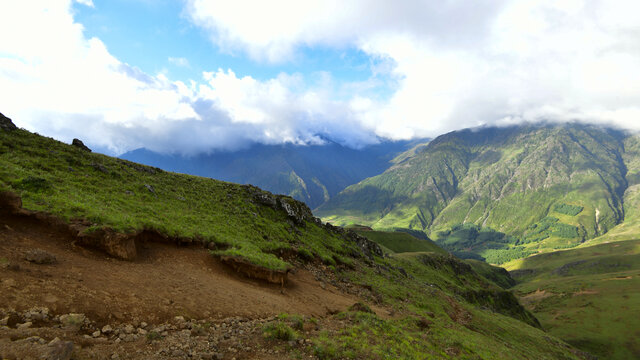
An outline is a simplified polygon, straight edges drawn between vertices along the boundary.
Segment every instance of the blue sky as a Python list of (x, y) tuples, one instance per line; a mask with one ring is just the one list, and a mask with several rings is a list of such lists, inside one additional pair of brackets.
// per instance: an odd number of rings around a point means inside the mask
[(633, 0), (611, 2), (596, 0), (501, 0), (453, 1), (420, 0), (393, 2), (382, 0), (273, 0), (266, 2), (247, 0), (25, 0), (0, 3), (0, 34), (0, 55), (0, 111), (13, 119), (17, 125), (67, 142), (76, 136), (98, 150), (114, 155), (142, 147), (161, 152), (190, 154), (245, 147), (253, 143), (320, 143), (325, 136), (353, 148), (381, 140), (436, 136), (459, 128), (541, 121), (582, 121), (640, 130), (640, 3)]
[(100, 38), (114, 56), (150, 74), (164, 72), (176, 80), (186, 81), (200, 78), (203, 71), (212, 71), (219, 68), (232, 69), (239, 77), (248, 76), (264, 81), (277, 76), (280, 72), (291, 73), (298, 73), (310, 78), (321, 72), (330, 72), (338, 81), (364, 81), (372, 76), (370, 63), (377, 61), (352, 45), (336, 49), (327, 47), (301, 47), (292, 61), (277, 63), (259, 62), (236, 53), (224, 52), (211, 42), (208, 34), (200, 28), (190, 23), (183, 13), (183, 2), (178, 0), (147, 1), (143, 0), (93, 0), (93, 7), (74, 4), (75, 20), (84, 26), (86, 36)]

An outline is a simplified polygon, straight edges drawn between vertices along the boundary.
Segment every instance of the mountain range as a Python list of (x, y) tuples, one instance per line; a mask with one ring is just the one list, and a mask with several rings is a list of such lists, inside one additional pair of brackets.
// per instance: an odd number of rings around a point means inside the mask
[(636, 209), (624, 206), (634, 201), (640, 177), (640, 142), (637, 136), (618, 130), (582, 124), (558, 124), (527, 125), (498, 128), (494, 127), (461, 130), (440, 136), (427, 144), (417, 146), (395, 158), (392, 166), (383, 173), (350, 186), (316, 209), (316, 214), (337, 225), (359, 224), (382, 230), (395, 229), (410, 229), (423, 231), (440, 244), (460, 256), (481, 258), (493, 263), (501, 263), (550, 249), (570, 248), (606, 234), (627, 220), (634, 220)]
[(144, 149), (139, 149), (122, 154), (121, 158), (154, 166), (165, 170), (202, 176), (243, 184), (252, 184), (273, 192), (287, 195), (304, 202), (312, 208), (317, 207), (348, 186), (366, 178), (381, 173), (390, 166), (390, 162), (394, 157), (426, 139), (409, 141), (386, 141), (356, 149), (345, 146), (325, 138), (325, 143), (321, 145), (299, 145), (293, 144), (273, 145), (255, 144), (246, 149), (235, 151), (222, 151), (188, 156), (172, 154), (164, 154)]

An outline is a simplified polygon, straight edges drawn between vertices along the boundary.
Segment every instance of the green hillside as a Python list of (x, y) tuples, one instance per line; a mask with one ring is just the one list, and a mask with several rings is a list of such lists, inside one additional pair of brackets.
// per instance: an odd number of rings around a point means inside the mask
[(325, 220), (337, 224), (361, 223), (378, 230), (406, 228), (423, 231), (444, 248), (461, 256), (483, 259), (498, 264), (539, 252), (574, 247), (607, 233), (630, 216), (625, 217), (625, 197), (633, 197), (636, 193), (630, 186), (638, 182), (640, 165), (637, 137), (617, 131), (587, 125), (565, 124), (465, 130), (449, 133), (397, 157), (395, 165), (381, 174), (349, 187), (315, 211)]
[(411, 252), (431, 252), (443, 254), (447, 254), (447, 252), (429, 239), (419, 239), (405, 232), (387, 232), (368, 230), (356, 230), (357, 233), (382, 246), (396, 253)]
[(640, 324), (637, 319), (640, 318), (640, 293), (640, 239), (611, 243), (538, 255), (506, 264), (518, 284), (514, 289), (522, 301), (540, 320), (544, 328), (551, 333), (582, 349), (606, 359), (630, 359), (640, 357)]
[[(78, 231), (77, 238), (90, 237), (96, 246), (136, 234), (154, 234), (159, 240), (184, 244), (194, 243), (213, 248), (214, 257), (231, 257), (267, 271), (301, 268), (326, 277), (338, 288), (388, 312), (388, 317), (367, 312), (365, 306), (328, 313), (327, 320), (340, 325), (324, 328), (308, 340), (312, 344), (304, 354), (282, 342), (278, 358), (296, 358), (314, 356), (321, 358), (388, 358), (553, 359), (579, 359), (585, 355), (541, 330), (537, 320), (519, 304), (514, 295), (476, 273), (472, 266), (447, 254), (418, 253), (408, 257), (384, 258), (378, 246), (354, 233), (319, 223), (305, 205), (288, 197), (272, 195), (257, 188), (173, 173), (94, 153), (22, 130), (10, 130), (0, 116), (0, 195), (4, 208), (21, 204), (23, 216), (34, 216), (38, 219), (57, 219), (54, 223), (66, 225)], [(287, 334), (296, 334), (285, 324), (280, 324)]]

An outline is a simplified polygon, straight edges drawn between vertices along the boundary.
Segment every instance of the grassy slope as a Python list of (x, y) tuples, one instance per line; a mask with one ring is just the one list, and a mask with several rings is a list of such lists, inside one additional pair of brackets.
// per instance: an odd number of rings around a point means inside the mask
[[(485, 257), (489, 255), (502, 262), (536, 252), (577, 246), (584, 240), (596, 237), (615, 227), (624, 217), (622, 195), (627, 185), (626, 172), (627, 163), (635, 158), (623, 134), (585, 125), (566, 125), (562, 126), (528, 126), (499, 129), (489, 128), (476, 131), (465, 130), (444, 135), (410, 154), (406, 154), (391, 168), (381, 175), (367, 179), (346, 189), (339, 195), (318, 209), (317, 213), (324, 219), (338, 224), (359, 223), (378, 229), (409, 228), (427, 231), (436, 242), (441, 241), (438, 234), (460, 224), (472, 224), (514, 236), (514, 242), (479, 248), (476, 253)], [(547, 215), (559, 219), (544, 235), (531, 228), (538, 225)], [(563, 214), (553, 210), (564, 205), (581, 207), (583, 211), (574, 215)], [(446, 248), (451, 251), (462, 251), (463, 249)]]
[(272, 254), (288, 249), (306, 250), (330, 263), (335, 263), (334, 258), (348, 260), (342, 256), (353, 250), (353, 246), (345, 243), (337, 236), (329, 234), (312, 222), (301, 228), (302, 233), (298, 235), (287, 221), (286, 214), (253, 202), (251, 188), (204, 178), (170, 173), (103, 155), (86, 152), (65, 144), (20, 130), (10, 133), (0, 132), (0, 191), (10, 190), (20, 194), (26, 209), (48, 212), (64, 219), (88, 219), (97, 227), (106, 226), (122, 232), (133, 232), (144, 229), (153, 229), (172, 237), (198, 237), (230, 248), (230, 253), (243, 255), (247, 260), (269, 268), (282, 269), (289, 265)]
[[(537, 359), (576, 358), (568, 346), (516, 318), (535, 325), (535, 320), (514, 301), (511, 295), (476, 274), (471, 267), (451, 257), (434, 254), (423, 254), (407, 258), (389, 259), (376, 258), (374, 262), (348, 257), (357, 249), (340, 235), (311, 222), (298, 226), (292, 223), (285, 213), (252, 201), (257, 189), (209, 179), (164, 172), (129, 162), (82, 151), (74, 147), (21, 130), (8, 133), (0, 130), (0, 191), (12, 191), (22, 195), (23, 208), (50, 213), (68, 221), (79, 218), (91, 220), (94, 228), (109, 227), (122, 232), (130, 232), (142, 229), (154, 229), (166, 235), (182, 238), (197, 237), (229, 246), (232, 251), (259, 265), (277, 268), (285, 262), (276, 256), (283, 249), (299, 250), (300, 258), (294, 259), (298, 263), (310, 252), (330, 264), (346, 263), (350, 266), (329, 267), (341, 278), (371, 290), (363, 295), (384, 306), (394, 308), (398, 315), (393, 320), (385, 320), (373, 315), (341, 315), (349, 318), (339, 329), (329, 329), (315, 341), (317, 355), (332, 357), (393, 358), (448, 358), (457, 354), (469, 358), (503, 359), (524, 358)], [(422, 318), (429, 319), (426, 327), (418, 322)]]
[(443, 249), (430, 240), (419, 239), (407, 233), (399, 232), (366, 231), (361, 230), (355, 232), (366, 237), (370, 240), (375, 242), (396, 253), (411, 252), (432, 252), (444, 254), (448, 253)]
[(582, 349), (607, 359), (627, 359), (640, 357), (640, 324), (637, 320), (640, 315), (640, 240), (630, 240), (562, 251), (534, 256), (509, 263), (508, 267), (519, 284), (514, 288), (528, 308), (535, 313), (545, 328), (551, 333)]

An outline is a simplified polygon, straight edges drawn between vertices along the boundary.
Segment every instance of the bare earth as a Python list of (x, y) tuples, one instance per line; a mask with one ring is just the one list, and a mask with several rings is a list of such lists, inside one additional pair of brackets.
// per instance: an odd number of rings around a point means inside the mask
[[(322, 319), (329, 314), (345, 310), (360, 299), (318, 279), (323, 277), (321, 267), (310, 270), (301, 269), (289, 275), (289, 282), (285, 287), (243, 277), (213, 257), (202, 247), (180, 247), (176, 245), (153, 243), (142, 244), (142, 252), (135, 261), (116, 260), (100, 252), (75, 245), (71, 235), (30, 217), (14, 215), (1, 215), (0, 223), (0, 307), (6, 315), (10, 312), (24, 312), (35, 307), (47, 307), (52, 316), (73, 313), (83, 313), (92, 323), (91, 330), (99, 329), (108, 324), (114, 327), (145, 322), (149, 331), (156, 324), (173, 324), (176, 316), (193, 319), (193, 324), (174, 324), (175, 332), (192, 328), (198, 319), (214, 324), (208, 338), (209, 343), (218, 343), (212, 351), (204, 354), (201, 358), (269, 358), (269, 351), (256, 355), (256, 347), (265, 348), (272, 346), (261, 337), (260, 329), (263, 323), (273, 320), (273, 316), (284, 312)], [(0, 349), (0, 357), (39, 358), (40, 353), (32, 355), (19, 344), (28, 336), (40, 336), (43, 340), (31, 340), (47, 352), (55, 346), (46, 345), (56, 336), (74, 341), (74, 358), (102, 358), (133, 358), (131, 345), (144, 350), (137, 358), (160, 358), (162, 347), (142, 336), (137, 339), (114, 343), (114, 334), (100, 334), (100, 340), (90, 340), (87, 331), (57, 333), (55, 324), (39, 327), (35, 324), (26, 330), (0, 324), (0, 348), (11, 349), (4, 355)], [(234, 318), (245, 327), (243, 345), (236, 352), (222, 347), (225, 335), (214, 331), (222, 323), (233, 324)], [(25, 260), (25, 254), (34, 249), (40, 249), (55, 256), (57, 262), (53, 264), (36, 264)], [(388, 314), (384, 309), (373, 307), (375, 311), (385, 318)], [(182, 357), (167, 348), (167, 358)], [(38, 348), (29, 344), (28, 348)]]

